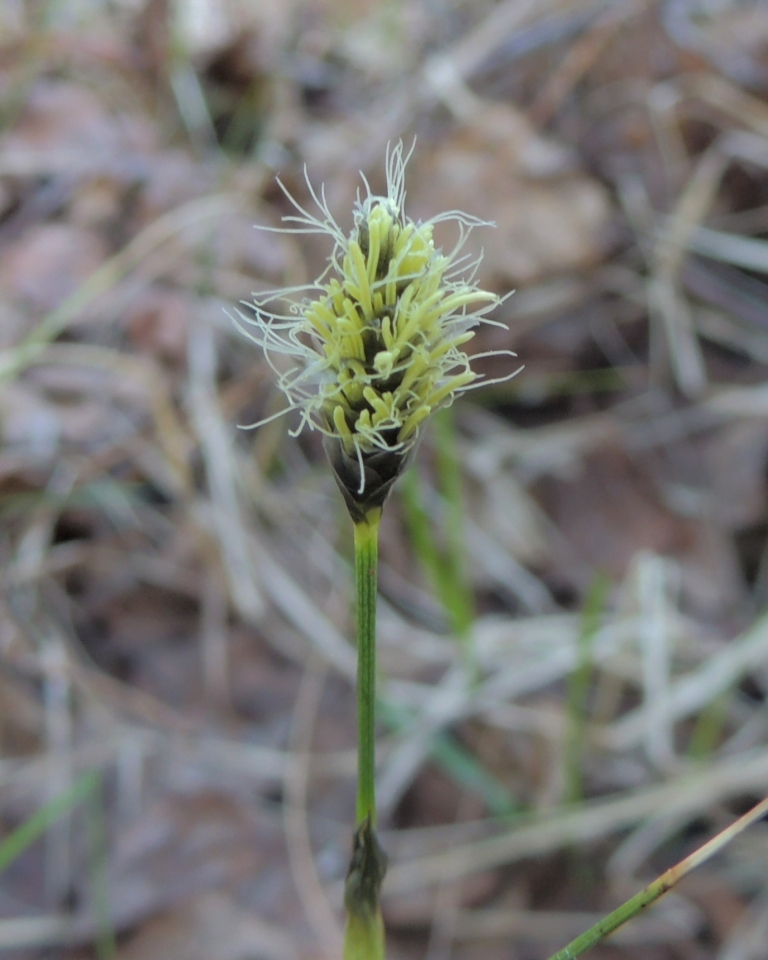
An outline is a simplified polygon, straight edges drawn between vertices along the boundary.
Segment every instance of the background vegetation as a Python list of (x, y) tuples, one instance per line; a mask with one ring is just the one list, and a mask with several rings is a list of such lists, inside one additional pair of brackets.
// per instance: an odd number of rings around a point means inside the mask
[[(274, 175), (305, 203), (304, 165), (346, 228), (361, 169), (380, 191), (386, 143), (418, 136), (408, 180), (410, 215), (426, 217), (455, 207), (498, 224), (472, 236), (486, 247), (479, 283), (502, 294), (515, 287), (475, 349), (515, 349), (526, 371), (441, 415), (383, 517), (380, 576), (380, 827), (391, 860), (383, 902), (392, 960), (536, 960), (547, 956), (768, 792), (768, 551), (768, 9), (758, 0), (389, 0), (67, 0), (0, 5), (0, 779), (0, 948), (10, 957), (142, 960), (311, 960), (338, 956), (341, 896), (354, 808), (353, 579), (349, 522), (314, 433), (291, 439), (289, 417), (249, 434), (235, 429), (280, 409), (270, 369), (223, 312), (253, 292), (313, 279), (328, 253), (319, 240), (256, 231), (290, 212)], [(768, 828), (758, 826), (593, 955), (648, 960), (757, 960), (768, 955)], [(479, 361), (490, 378), (505, 374), (505, 361)]]

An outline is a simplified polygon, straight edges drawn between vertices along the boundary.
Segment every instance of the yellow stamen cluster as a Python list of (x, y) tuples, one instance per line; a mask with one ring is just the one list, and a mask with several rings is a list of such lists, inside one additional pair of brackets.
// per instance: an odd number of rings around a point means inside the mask
[[(248, 335), (262, 346), (269, 361), (272, 351), (288, 353), (300, 361), (290, 372), (278, 371), (279, 383), (293, 408), (302, 410), (302, 422), (341, 442), (347, 455), (360, 460), (379, 450), (405, 454), (417, 440), (421, 423), (435, 410), (448, 404), (478, 378), (461, 347), (475, 335), (471, 329), (500, 301), (496, 295), (479, 289), (473, 282), (473, 270), (458, 255), (471, 228), (481, 223), (456, 211), (420, 224), (404, 215), (404, 173), (406, 160), (400, 143), (387, 158), (387, 197), (369, 195), (357, 204), (354, 229), (347, 238), (329, 212), (323, 194), (311, 193), (324, 218), (314, 217), (293, 201), (301, 215), (285, 218), (298, 224), (296, 232), (325, 232), (335, 239), (335, 247), (324, 277), (311, 287), (316, 296), (291, 304), (291, 316), (281, 316), (266, 309), (265, 303), (300, 291), (275, 291), (255, 303), (256, 319), (239, 316), (257, 331)], [(459, 226), (459, 242), (448, 255), (434, 247), (433, 226), (440, 220), (454, 220)], [(469, 269), (469, 277), (455, 277)]]

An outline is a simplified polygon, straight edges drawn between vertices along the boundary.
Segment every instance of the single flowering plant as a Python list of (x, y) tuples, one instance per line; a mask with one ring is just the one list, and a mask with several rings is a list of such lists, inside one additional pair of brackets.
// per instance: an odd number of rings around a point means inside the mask
[[(357, 824), (345, 888), (346, 928), (343, 960), (384, 960), (384, 933), (378, 897), (387, 866), (376, 832), (375, 759), (376, 612), (378, 533), (381, 509), (394, 483), (406, 467), (427, 417), (462, 393), (484, 382), (463, 350), (480, 322), (494, 323), (486, 315), (501, 303), (501, 298), (476, 286), (475, 278), (478, 262), (462, 252), (470, 231), (484, 222), (454, 210), (422, 223), (405, 214), (405, 168), (408, 159), (400, 142), (386, 157), (387, 195), (373, 195), (365, 178), (365, 197), (357, 196), (352, 232), (347, 236), (330, 213), (323, 188), (318, 194), (306, 178), (318, 215), (308, 212), (282, 187), (297, 212), (284, 218), (287, 232), (327, 234), (334, 243), (324, 275), (308, 286), (266, 292), (249, 305), (254, 316), (238, 311), (239, 326), (264, 352), (289, 403), (283, 412), (300, 410), (296, 434), (306, 425), (323, 433), (325, 450), (354, 523), (357, 612), (358, 771)], [(444, 220), (458, 225), (457, 243), (448, 254), (435, 246), (433, 228)], [(296, 362), (285, 371), (274, 355), (286, 355)], [(288, 312), (279, 312), (272, 305), (286, 303)]]
[[(282, 187), (298, 213), (284, 218), (287, 232), (327, 234), (335, 241), (327, 268), (319, 279), (309, 286), (270, 291), (255, 298), (253, 316), (237, 311), (241, 329), (262, 348), (289, 403), (284, 411), (299, 409), (301, 418), (295, 434), (306, 425), (325, 434), (325, 449), (354, 520), (381, 506), (406, 464), (428, 416), (467, 390), (487, 382), (473, 369), (463, 348), (480, 322), (495, 323), (486, 315), (502, 302), (496, 294), (480, 289), (474, 281), (478, 263), (462, 253), (469, 231), (487, 223), (455, 210), (423, 222), (414, 222), (405, 212), (405, 168), (408, 159), (400, 142), (387, 156), (387, 195), (375, 196), (365, 180), (366, 196), (357, 195), (352, 232), (346, 236), (329, 210), (323, 188), (318, 194), (306, 179), (319, 215), (308, 212)], [(449, 254), (436, 247), (432, 234), (436, 223), (454, 221), (458, 227), (458, 240)], [(286, 371), (274, 362), (274, 353), (295, 358), (296, 365)], [(288, 313), (277, 312), (272, 305), (278, 302), (288, 303)]]

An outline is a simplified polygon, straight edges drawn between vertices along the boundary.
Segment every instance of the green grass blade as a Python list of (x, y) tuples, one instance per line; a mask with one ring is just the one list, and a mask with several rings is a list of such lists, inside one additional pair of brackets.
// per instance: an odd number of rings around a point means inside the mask
[[(430, 746), (430, 758), (456, 783), (480, 796), (493, 816), (500, 817), (507, 817), (518, 812), (519, 808), (514, 798), (506, 787), (465, 747), (448, 731), (440, 731), (434, 738)], [(378, 705), (380, 717), (387, 726), (398, 732), (405, 732), (414, 718), (413, 713), (400, 705), (386, 700), (381, 700)]]
[(463, 528), (463, 502), (460, 471), (451, 447), (450, 428), (446, 428), (437, 442), (438, 477), (441, 487), (441, 504), (440, 519), (437, 523), (424, 505), (424, 486), (417, 471), (412, 469), (405, 475), (399, 487), (409, 539), (442, 607), (448, 625), (454, 634), (466, 644), (475, 615), (473, 590), (465, 572), (465, 550)]
[(675, 886), (678, 882), (695, 868), (709, 859), (748, 827), (768, 814), (768, 797), (693, 853), (668, 870), (646, 887), (550, 958), (550, 960), (574, 960), (645, 909)]
[(451, 618), (453, 628), (459, 638), (467, 638), (475, 617), (474, 593), (466, 570), (466, 547), (464, 531), (464, 496), (462, 472), (457, 449), (455, 419), (453, 408), (447, 408), (438, 412), (434, 419), (434, 433), (437, 471), (441, 495), (444, 503), (443, 516), (443, 527), (446, 551), (445, 558), (446, 574), (442, 599)]
[(719, 695), (713, 700), (700, 712), (691, 734), (686, 751), (688, 756), (695, 760), (704, 761), (713, 754), (721, 738), (733, 692), (729, 690)]
[(107, 838), (101, 777), (97, 773), (95, 786), (87, 796), (86, 818), (89, 847), (89, 867), (96, 931), (95, 946), (98, 960), (112, 960), (117, 954), (116, 938), (111, 916), (107, 875)]
[(70, 788), (44, 805), (5, 838), (0, 844), (0, 873), (6, 869), (60, 817), (69, 810), (83, 801), (99, 789), (100, 777), (95, 771), (88, 771), (80, 776)]
[(577, 663), (568, 680), (566, 709), (567, 717), (567, 744), (565, 752), (565, 798), (567, 802), (577, 802), (583, 798), (582, 775), (581, 770), (589, 693), (592, 675), (592, 655), (594, 638), (599, 628), (610, 584), (603, 575), (598, 575), (591, 586), (584, 603), (581, 627), (577, 643)]

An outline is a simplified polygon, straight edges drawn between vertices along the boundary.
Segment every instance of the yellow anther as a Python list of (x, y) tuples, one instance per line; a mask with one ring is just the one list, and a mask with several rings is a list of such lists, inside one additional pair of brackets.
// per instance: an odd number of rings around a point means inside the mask
[(346, 317), (352, 326), (348, 328), (349, 332), (359, 332), (363, 327), (363, 323), (354, 303), (348, 297), (343, 300), (343, 310)]
[[(369, 319), (372, 315), (372, 309), (370, 285), (366, 264), (359, 244), (352, 239), (349, 243), (349, 252), (344, 264), (345, 272), (349, 271), (354, 277), (356, 281), (355, 295), (360, 302), (364, 316)], [(351, 289), (349, 284), (345, 283), (347, 290)]]
[(382, 321), (381, 326), (381, 336), (388, 351), (391, 351), (394, 346), (394, 339), (392, 329), (392, 322), (390, 316), (385, 316)]
[(397, 394), (404, 396), (410, 390), (411, 386), (418, 378), (422, 376), (428, 366), (428, 358), (420, 351), (415, 353), (410, 359), (406, 367), (403, 379), (397, 390)]
[(451, 394), (473, 382), (478, 376), (475, 372), (468, 370), (466, 372), (453, 377), (440, 388), (435, 391), (429, 396), (428, 401), (432, 406), (436, 406)]
[(355, 426), (357, 430), (370, 430), (372, 427), (370, 412), (368, 409), (363, 409), (359, 415)]
[(469, 331), (450, 340), (442, 340), (430, 351), (430, 361), (434, 363), (441, 358), (452, 349), (464, 344), (473, 338), (475, 334), (474, 331)]
[(390, 416), (391, 411), (380, 395), (370, 386), (363, 389), (363, 396), (373, 408), (375, 413), (378, 417), (374, 418), (375, 422), (382, 418)]
[(327, 340), (331, 333), (331, 330), (326, 319), (322, 315), (320, 304), (316, 304), (305, 313), (306, 318), (322, 339)]
[(373, 366), (376, 371), (383, 376), (388, 376), (391, 372), (396, 360), (395, 354), (390, 351), (381, 351), (374, 356), (373, 362)]
[(430, 415), (432, 407), (426, 405), (422, 405), (417, 408), (408, 418), (399, 432), (398, 437), (399, 442), (409, 439), (413, 434), (421, 423)]
[(336, 405), (332, 414), (334, 424), (339, 434), (343, 438), (352, 438), (352, 433), (347, 422), (343, 408), (339, 405)]

